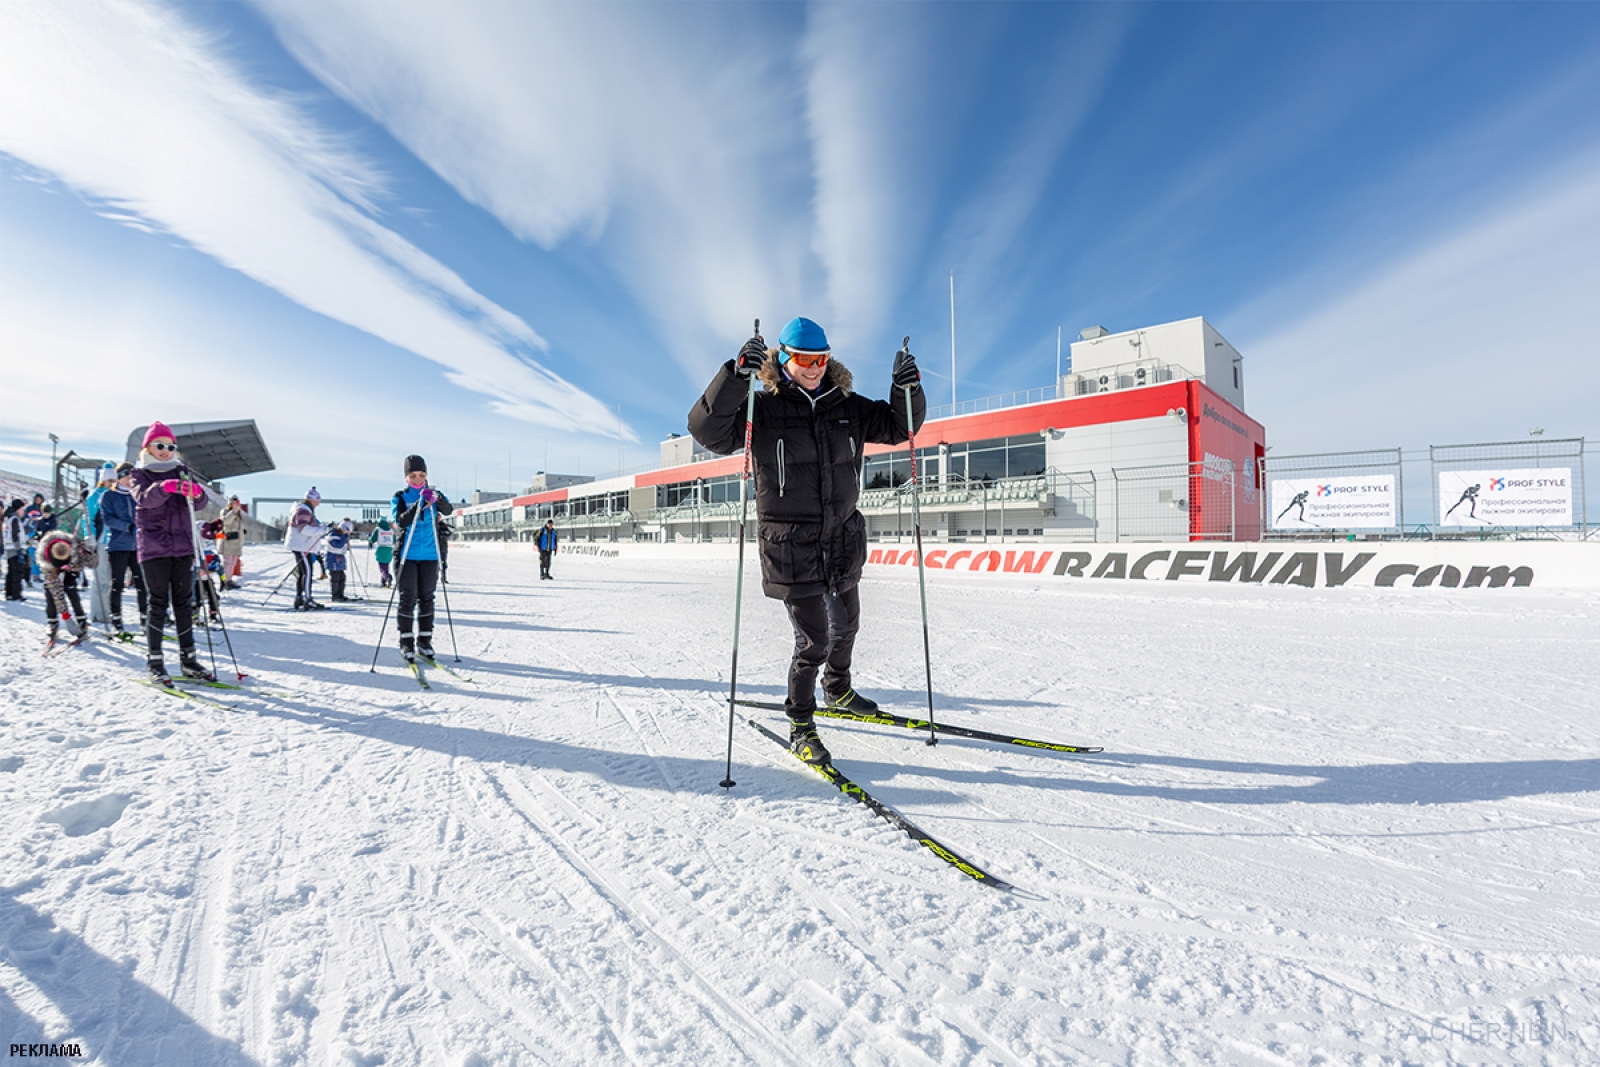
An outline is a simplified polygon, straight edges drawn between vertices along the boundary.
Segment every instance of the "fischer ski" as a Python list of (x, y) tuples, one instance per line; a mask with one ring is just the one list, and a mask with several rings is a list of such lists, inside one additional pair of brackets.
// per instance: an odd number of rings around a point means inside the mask
[[(1104, 747), (1073, 745), (1037, 740), (936, 722), (933, 728), (938, 732), (953, 736), (1065, 753), (1090, 754), (1102, 752)], [(853, 712), (845, 709), (824, 705), (815, 710), (815, 715), (871, 724), (896, 726), (916, 730), (926, 729), (929, 724), (927, 720), (916, 719), (881, 711), (870, 713)], [(786, 707), (783, 703), (738, 699), (736, 703), (743, 706), (768, 710), (783, 711)]]
[(430, 683), (426, 680), (425, 673), (420, 662), (413, 660), (407, 660), (408, 666), (422, 690), (427, 690), (431, 689)]
[(995, 888), (1009, 890), (1014, 888), (1011, 884), (987, 872), (951, 850), (919, 828), (890, 806), (878, 800), (843, 774), (833, 764), (821, 765), (807, 764), (791, 751), (787, 742), (782, 737), (754, 719), (746, 719), (747, 723), (777, 744), (798, 761), (824, 778), (844, 795), (860, 803), (956, 869), (981, 884)]
[(437, 669), (463, 682), (475, 684), (474, 679), (461, 673), (446, 665), (441, 663), (435, 659), (418, 656), (418, 662), (430, 668)]
[(223, 710), (237, 710), (232, 706), (223, 702), (207, 698), (178, 688), (175, 684), (171, 686), (163, 685), (149, 678), (130, 678), (131, 682), (177, 698), (188, 700)]

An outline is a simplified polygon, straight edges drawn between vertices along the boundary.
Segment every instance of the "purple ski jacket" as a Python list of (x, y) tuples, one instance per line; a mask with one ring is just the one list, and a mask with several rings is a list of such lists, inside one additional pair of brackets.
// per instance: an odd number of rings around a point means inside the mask
[[(192, 480), (189, 470), (180, 463), (165, 461), (136, 468), (132, 474), (133, 484), (131, 490), (136, 506), (136, 527), (138, 559), (142, 563), (152, 559), (178, 557), (192, 557), (194, 553), (194, 532), (190, 522), (190, 511), (182, 494), (164, 492), (161, 484), (169, 479)], [(194, 501), (194, 512), (199, 512), (210, 500), (209, 493)]]

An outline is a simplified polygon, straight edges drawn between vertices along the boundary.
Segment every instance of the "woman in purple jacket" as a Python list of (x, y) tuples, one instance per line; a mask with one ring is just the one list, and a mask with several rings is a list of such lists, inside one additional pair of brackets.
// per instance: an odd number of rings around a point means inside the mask
[(161, 641), (168, 605), (172, 608), (180, 655), (180, 666), (184, 677), (209, 680), (213, 677), (196, 658), (192, 607), (194, 552), (194, 530), (190, 521), (192, 500), (195, 511), (204, 507), (210, 495), (179, 459), (172, 430), (160, 421), (151, 424), (145, 435), (137, 466), (133, 473), (131, 492), (136, 505), (138, 557), (148, 595), (147, 636), (147, 667), (153, 681), (170, 688), (173, 684), (164, 666)]

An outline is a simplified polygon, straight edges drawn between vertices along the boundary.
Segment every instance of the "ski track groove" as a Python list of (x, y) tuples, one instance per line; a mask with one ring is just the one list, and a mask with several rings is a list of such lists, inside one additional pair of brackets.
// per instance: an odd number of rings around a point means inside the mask
[[(640, 933), (640, 938), (668, 952), (700, 991), (702, 1002), (714, 1007), (727, 1019), (736, 1020), (747, 1036), (764, 1044), (763, 1054), (797, 1065), (803, 1062), (792, 1057), (783, 1046), (782, 1040), (728, 995), (724, 994), (688, 955), (652, 923), (627, 903), (627, 896), (615, 888), (606, 876), (542, 819), (515, 800), (493, 773), (480, 768), (480, 772), (493, 793), (530, 828), (547, 850), (556, 856), (587, 885), (592, 894), (621, 922)], [(733, 1029), (723, 1023), (724, 1033), (748, 1055), (750, 1051), (733, 1035)]]

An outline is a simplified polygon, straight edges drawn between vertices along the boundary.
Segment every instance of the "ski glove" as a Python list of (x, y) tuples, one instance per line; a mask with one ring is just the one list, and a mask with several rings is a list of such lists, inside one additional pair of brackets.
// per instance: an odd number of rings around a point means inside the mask
[(908, 351), (902, 350), (896, 355), (892, 371), (892, 378), (893, 384), (907, 390), (920, 382), (920, 375), (913, 356)]
[(424, 506), (431, 506), (435, 501), (438, 494), (431, 488), (425, 487), (420, 492), (420, 498)]
[(168, 493), (181, 494), (198, 500), (204, 492), (198, 484), (186, 480), (182, 481), (175, 479), (167, 479), (161, 483), (161, 488)]
[(740, 351), (736, 363), (736, 369), (739, 375), (747, 378), (761, 367), (766, 358), (766, 348), (763, 340), (759, 336), (749, 339)]

